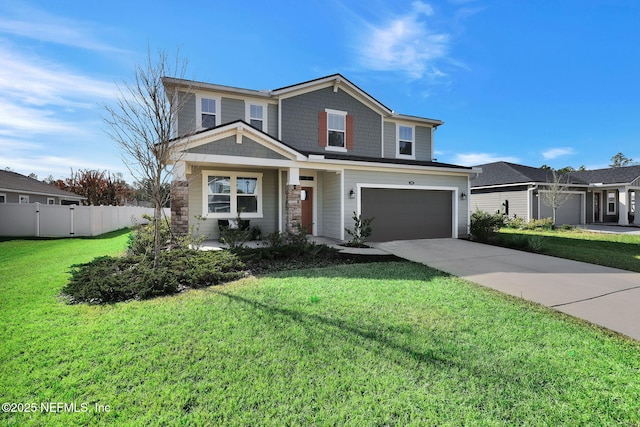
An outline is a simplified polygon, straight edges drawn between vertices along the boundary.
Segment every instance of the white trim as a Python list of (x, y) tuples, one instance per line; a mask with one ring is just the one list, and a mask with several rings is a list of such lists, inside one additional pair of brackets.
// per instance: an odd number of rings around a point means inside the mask
[(267, 128), (268, 124), (268, 104), (265, 102), (255, 102), (251, 100), (245, 100), (245, 121), (249, 124), (251, 124), (251, 106), (257, 106), (261, 107), (263, 112), (262, 119), (262, 132), (269, 133)]
[[(30, 203), (29, 199), (29, 195), (21, 194), (19, 194), (18, 201), (18, 203), (22, 204), (26, 204)], [(23, 198), (27, 199), (23, 202)]]
[[(410, 125), (398, 123), (396, 125), (396, 158), (403, 159), (408, 159), (415, 160), (416, 144), (415, 127), (414, 125)], [(411, 149), (412, 155), (400, 154), (400, 127), (410, 128), (412, 133), (411, 145), (412, 151)], [(408, 141), (407, 139), (402, 141)]]
[[(356, 199), (356, 209), (357, 215), (361, 215), (361, 192), (362, 188), (400, 189), (419, 190), (452, 191), (452, 216), (451, 220), (452, 224), (452, 238), (458, 238), (458, 209), (459, 187), (441, 186), (402, 185), (392, 184), (382, 184), (358, 183), (356, 185), (357, 192)], [(344, 221), (344, 214), (343, 216), (343, 223)]]
[(0, 198), (2, 198), (2, 200), (0, 200), (0, 203), (7, 203), (7, 198), (6, 193), (0, 193)]
[[(257, 178), (257, 212), (245, 212), (239, 214), (241, 218), (263, 218), (262, 201), (263, 195), (262, 183), (263, 174), (261, 173), (234, 171), (201, 170), (202, 180), (202, 196), (203, 210), (202, 215), (206, 218), (234, 218), (238, 216), (237, 205), (237, 199), (238, 195), (236, 191), (237, 187), (237, 177), (244, 177)], [(212, 213), (208, 212), (208, 178), (211, 176), (226, 176), (230, 177), (230, 212)]]
[[(47, 197), (47, 205), (55, 205), (56, 199), (52, 197)], [(53, 203), (50, 203), (51, 202)]]
[(340, 175), (340, 208), (339, 206), (340, 214), (340, 240), (343, 241), (345, 240), (345, 213), (346, 215), (345, 208), (345, 175), (344, 170), (337, 171)]
[(196, 129), (200, 130), (204, 129), (202, 125), (202, 100), (206, 99), (215, 100), (215, 114), (216, 126), (221, 125), (221, 97), (214, 95), (200, 93), (196, 93)]

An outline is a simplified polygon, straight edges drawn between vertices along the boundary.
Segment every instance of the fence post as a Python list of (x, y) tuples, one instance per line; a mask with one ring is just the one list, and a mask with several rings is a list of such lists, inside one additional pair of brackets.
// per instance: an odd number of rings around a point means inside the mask
[(36, 229), (35, 231), (36, 237), (40, 237), (40, 203), (38, 202), (35, 203), (36, 215), (36, 225), (35, 223)]
[(70, 205), (70, 234), (73, 238), (74, 234), (74, 217), (75, 205), (71, 204), (73, 205)]

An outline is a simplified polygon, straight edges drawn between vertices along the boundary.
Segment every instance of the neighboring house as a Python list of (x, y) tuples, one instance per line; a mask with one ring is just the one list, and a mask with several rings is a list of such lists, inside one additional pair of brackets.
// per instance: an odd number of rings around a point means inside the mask
[(184, 235), (190, 226), (198, 225), (201, 233), (213, 238), (218, 238), (218, 220), (234, 219), (238, 213), (265, 234), (275, 231), (294, 230), (298, 223), (313, 235), (345, 240), (345, 228), (353, 228), (353, 212), (374, 218), (372, 240), (454, 237), (467, 235), (469, 222), (469, 176), (480, 171), (471, 168), (435, 162), (433, 137), (440, 120), (397, 114), (339, 74), (329, 76), (269, 91), (251, 90), (171, 78), (162, 80), (168, 89), (178, 88), (188, 94), (186, 105), (180, 109), (176, 125), (180, 136), (176, 139), (173, 152), (172, 225), (174, 232)]
[(78, 204), (86, 198), (73, 193), (62, 190), (33, 178), (19, 174), (15, 172), (4, 170), (0, 170), (0, 203), (37, 203), (53, 205)]
[[(558, 210), (556, 223), (561, 224), (614, 223), (621, 225), (640, 224), (640, 215), (635, 215), (637, 195), (640, 190), (640, 166), (623, 167), (571, 172), (568, 176), (568, 190), (570, 197)], [(471, 180), (470, 207), (472, 211), (476, 209), (493, 213), (499, 212), (512, 217), (521, 217), (528, 221), (552, 216), (552, 208), (544, 204), (540, 195), (549, 189), (549, 184), (554, 181), (550, 170), (503, 162), (497, 162), (478, 166), (483, 173)]]

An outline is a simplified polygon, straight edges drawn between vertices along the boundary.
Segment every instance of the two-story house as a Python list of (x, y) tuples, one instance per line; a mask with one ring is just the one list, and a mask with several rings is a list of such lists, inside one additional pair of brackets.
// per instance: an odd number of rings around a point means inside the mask
[(425, 238), (456, 237), (468, 234), (469, 216), (469, 177), (480, 170), (433, 161), (434, 133), (442, 121), (396, 113), (341, 75), (337, 74), (269, 91), (252, 90), (165, 77), (163, 81), (168, 91), (181, 90), (186, 101), (181, 107), (176, 124), (179, 134), (173, 148), (172, 225), (174, 232), (184, 234), (199, 216), (209, 219), (200, 224), (200, 232), (212, 238), (218, 238), (218, 220), (234, 219), (238, 214), (265, 233), (292, 230), (299, 223), (313, 235), (345, 240), (345, 228), (353, 228), (353, 213), (374, 219), (372, 241)]

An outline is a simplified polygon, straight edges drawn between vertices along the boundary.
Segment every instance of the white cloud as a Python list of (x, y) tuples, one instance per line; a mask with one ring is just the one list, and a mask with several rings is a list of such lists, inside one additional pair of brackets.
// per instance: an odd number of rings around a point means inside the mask
[(68, 69), (60, 64), (35, 56), (26, 56), (15, 50), (0, 44), (0, 94), (0, 135), (5, 136), (55, 134), (80, 134), (82, 127), (78, 123), (80, 117), (79, 110), (90, 111), (100, 102), (114, 98), (117, 89), (115, 83), (99, 80)]
[(455, 156), (454, 164), (459, 164), (465, 166), (471, 166), (502, 161), (514, 163), (518, 163), (520, 162), (519, 158), (511, 156), (503, 156), (492, 153), (460, 153)]
[(360, 46), (360, 55), (363, 65), (374, 70), (393, 71), (404, 71), (414, 78), (421, 78), (427, 75), (431, 77), (440, 77), (447, 75), (438, 66), (438, 61), (446, 57), (450, 48), (450, 36), (445, 32), (432, 31), (424, 18), (431, 17), (435, 13), (431, 5), (418, 1), (413, 1), (411, 10), (406, 14), (388, 20), (379, 25), (368, 24)]
[(555, 159), (556, 158), (562, 156), (568, 155), (575, 154), (575, 151), (571, 148), (565, 147), (567, 148), (556, 148), (548, 150), (542, 153), (543, 156), (545, 160)]
[(124, 52), (126, 51), (101, 41), (95, 33), (109, 31), (104, 26), (95, 22), (87, 22), (75, 20), (50, 14), (42, 10), (23, 4), (18, 4), (14, 7), (5, 4), (0, 14), (0, 33), (36, 40), (40, 42), (45, 42), (96, 51)]

